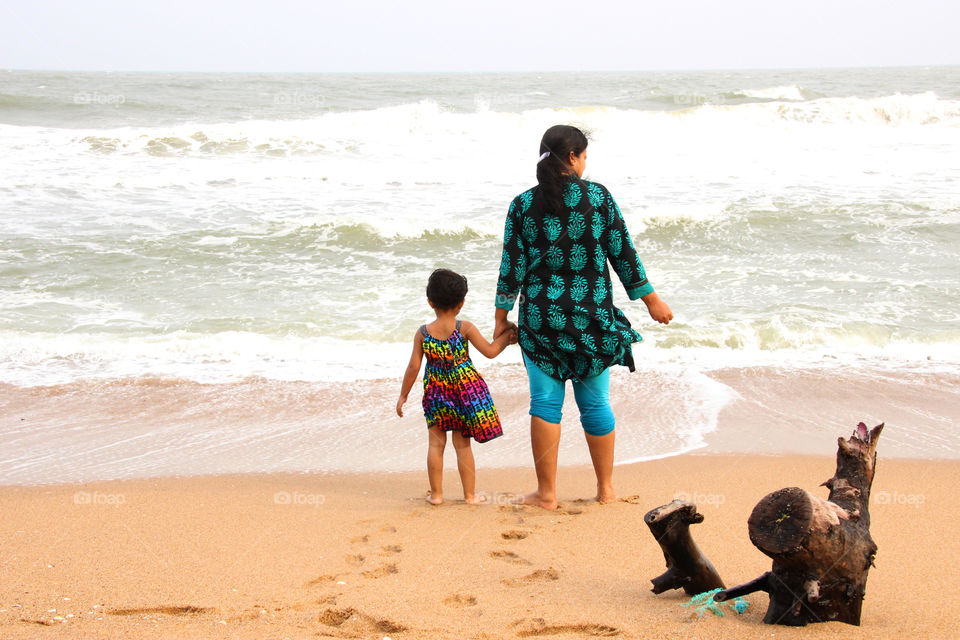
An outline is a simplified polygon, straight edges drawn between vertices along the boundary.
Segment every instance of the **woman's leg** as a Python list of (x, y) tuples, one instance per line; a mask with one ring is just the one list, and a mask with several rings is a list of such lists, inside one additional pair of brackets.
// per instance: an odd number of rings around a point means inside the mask
[(585, 433), (597, 479), (597, 501), (603, 504), (612, 502), (617, 499), (612, 482), (615, 441), (615, 430), (603, 436), (595, 436)]
[(452, 431), (452, 441), (456, 452), (458, 468), (463, 489), (465, 502), (469, 504), (477, 504), (485, 501), (484, 497), (478, 498), (475, 493), (475, 484), (476, 478), (475, 461), (472, 452), (470, 438), (463, 436), (459, 431)]
[(556, 509), (558, 505), (557, 496), (557, 473), (559, 445), (561, 430), (560, 424), (548, 422), (542, 418), (535, 416), (531, 416), (531, 442), (538, 485), (537, 491), (522, 497), (522, 504), (532, 504), (548, 509)]
[(443, 472), (443, 456), (448, 434), (437, 427), (429, 427), (428, 432), (429, 442), (427, 460), (427, 467), (430, 486), (430, 494), (426, 501), (437, 506), (443, 502), (442, 482)]
[(581, 415), (581, 420), (597, 479), (597, 499), (601, 504), (617, 500), (612, 482), (615, 445), (615, 420), (609, 401), (609, 378), (610, 374), (609, 369), (599, 375), (574, 382), (574, 393)]
[(557, 506), (557, 471), (559, 444), (561, 431), (562, 406), (564, 397), (564, 383), (546, 374), (524, 356), (530, 385), (531, 403), (530, 413), (531, 417), (531, 443), (538, 484), (538, 490), (521, 498), (519, 502), (554, 510)]

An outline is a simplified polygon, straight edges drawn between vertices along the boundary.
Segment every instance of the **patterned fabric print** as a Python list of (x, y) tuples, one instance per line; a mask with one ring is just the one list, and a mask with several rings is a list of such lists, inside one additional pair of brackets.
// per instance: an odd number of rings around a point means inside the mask
[(592, 377), (616, 363), (634, 369), (631, 344), (642, 340), (623, 313), (613, 305), (610, 264), (633, 300), (653, 291), (626, 227), (620, 210), (609, 191), (598, 183), (571, 179), (565, 187), (563, 198), (565, 209), (560, 212), (546, 212), (546, 204), (537, 186), (521, 194), (511, 203), (506, 222), (497, 299), (510, 301), (522, 293), (519, 316), (521, 350), (542, 370), (557, 379)]
[(425, 325), (421, 327), (423, 351), (427, 360), (423, 379), (424, 389), (422, 404), (428, 428), (436, 426), (443, 431), (459, 431), (464, 437), (473, 438), (478, 442), (484, 442), (502, 435), (501, 423), (487, 386), (470, 359), (466, 341), (460, 332), (459, 320), (455, 330), (447, 340), (439, 340), (429, 335)]

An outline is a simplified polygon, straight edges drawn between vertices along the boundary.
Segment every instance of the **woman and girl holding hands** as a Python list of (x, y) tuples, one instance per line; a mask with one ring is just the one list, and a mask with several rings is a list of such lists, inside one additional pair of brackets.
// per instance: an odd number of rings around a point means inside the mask
[[(588, 139), (578, 128), (559, 124), (547, 130), (541, 141), (537, 173), (538, 184), (514, 198), (507, 213), (496, 300), (494, 339), (489, 343), (474, 324), (456, 319), (467, 292), (467, 278), (442, 268), (430, 275), (426, 293), (437, 320), (418, 328), (396, 408), (399, 416), (425, 359), (423, 408), (428, 428), (429, 503), (442, 504), (443, 450), (451, 431), (466, 503), (482, 502), (475, 490), (475, 466), (469, 439), (483, 442), (502, 434), (500, 422), (487, 386), (469, 358), (468, 343), (489, 359), (499, 354), (510, 344), (519, 343), (530, 384), (530, 433), (538, 488), (517, 501), (550, 509), (557, 508), (557, 465), (566, 379), (571, 381), (597, 480), (597, 501), (605, 503), (616, 499), (612, 483), (616, 423), (609, 401), (610, 366), (622, 365), (635, 370), (631, 346), (642, 339), (612, 300), (611, 265), (631, 300), (642, 299), (654, 321), (666, 324), (674, 317), (648, 281), (617, 203), (603, 185), (583, 180)], [(507, 315), (519, 299), (518, 324), (507, 321)]]

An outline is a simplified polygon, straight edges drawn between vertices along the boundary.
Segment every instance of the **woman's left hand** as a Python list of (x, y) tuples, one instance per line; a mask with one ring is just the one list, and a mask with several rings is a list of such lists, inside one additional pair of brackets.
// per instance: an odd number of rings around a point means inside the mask
[(647, 307), (651, 318), (660, 323), (667, 324), (674, 318), (673, 314), (667, 303), (660, 299), (657, 293), (653, 292), (642, 298)]

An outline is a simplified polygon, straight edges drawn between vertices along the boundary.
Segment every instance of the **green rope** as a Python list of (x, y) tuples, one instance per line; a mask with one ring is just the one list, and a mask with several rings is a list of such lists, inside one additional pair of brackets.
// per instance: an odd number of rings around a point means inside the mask
[[(681, 603), (681, 606), (690, 607), (694, 607), (694, 611), (700, 618), (707, 610), (718, 616), (722, 617), (726, 616), (722, 608), (724, 602), (716, 603), (713, 598), (721, 589), (717, 588), (710, 591), (704, 592), (692, 597), (689, 602)], [(745, 612), (749, 606), (749, 602), (741, 597), (725, 602), (725, 603), (738, 614)]]

